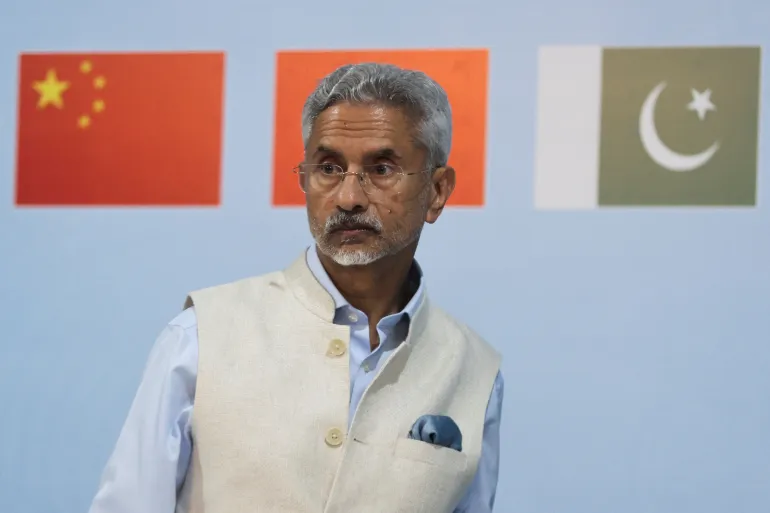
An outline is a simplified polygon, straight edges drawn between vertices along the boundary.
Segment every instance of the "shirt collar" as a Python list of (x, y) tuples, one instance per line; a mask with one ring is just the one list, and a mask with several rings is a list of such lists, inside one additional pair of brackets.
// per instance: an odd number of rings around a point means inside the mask
[[(306, 259), (309, 269), (318, 281), (334, 300), (336, 311), (351, 306), (334, 285), (324, 268), (318, 255), (316, 245), (311, 245), (306, 252)], [(421, 268), (415, 259), (413, 266), (413, 273), (419, 280), (419, 284), (417, 290), (402, 311), (395, 315), (400, 316), (406, 314), (411, 320), (423, 301), (425, 296), (425, 282)]]

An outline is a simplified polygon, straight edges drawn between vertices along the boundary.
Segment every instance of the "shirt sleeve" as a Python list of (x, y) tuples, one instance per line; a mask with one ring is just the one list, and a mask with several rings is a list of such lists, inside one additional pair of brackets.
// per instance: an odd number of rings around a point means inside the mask
[(500, 430), (504, 389), (504, 382), (502, 374), (498, 372), (488, 404), (486, 413), (481, 455), (477, 472), (471, 485), (465, 496), (453, 513), (492, 513), (494, 505), (498, 481), (500, 456), (499, 455)]
[(170, 323), (158, 337), (152, 349), (140, 384), (114, 449), (103, 472), (98, 490), (88, 513), (171, 513), (175, 511), (177, 494), (186, 476), (192, 447), (190, 431), (191, 414), (194, 400), (197, 371), (198, 347), (195, 313), (192, 308), (186, 310)]

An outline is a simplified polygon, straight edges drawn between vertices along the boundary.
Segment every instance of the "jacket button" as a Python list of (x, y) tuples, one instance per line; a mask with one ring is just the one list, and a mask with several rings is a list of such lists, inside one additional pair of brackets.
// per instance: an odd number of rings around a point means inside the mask
[(330, 343), (327, 352), (327, 356), (334, 357), (338, 357), (344, 355), (346, 351), (346, 346), (345, 342), (339, 339), (333, 339)]
[(344, 435), (342, 431), (337, 428), (331, 428), (327, 433), (325, 438), (325, 442), (331, 447), (338, 447), (343, 443), (343, 439)]

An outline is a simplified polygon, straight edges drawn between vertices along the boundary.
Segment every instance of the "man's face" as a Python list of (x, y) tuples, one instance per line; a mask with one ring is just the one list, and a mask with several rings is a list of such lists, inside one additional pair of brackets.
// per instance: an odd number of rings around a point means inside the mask
[[(405, 173), (394, 185), (383, 188), (363, 184), (355, 174), (347, 174), (335, 187), (309, 187), (306, 176), (306, 198), (308, 217), (311, 231), (321, 252), (341, 265), (367, 265), (389, 255), (396, 254), (418, 239), (424, 223), (436, 220), (454, 185), (454, 175), (450, 168), (451, 186), (445, 195), (434, 182), (435, 175), (426, 169), (426, 153), (413, 142), (411, 121), (401, 110), (383, 106), (342, 103), (323, 111), (316, 120), (306, 151), (305, 165), (332, 164), (340, 168), (325, 165), (324, 169), (341, 169), (346, 172), (364, 174), (365, 169), (374, 170), (387, 169), (381, 165), (396, 166)], [(441, 168), (439, 175), (446, 181), (447, 168)]]

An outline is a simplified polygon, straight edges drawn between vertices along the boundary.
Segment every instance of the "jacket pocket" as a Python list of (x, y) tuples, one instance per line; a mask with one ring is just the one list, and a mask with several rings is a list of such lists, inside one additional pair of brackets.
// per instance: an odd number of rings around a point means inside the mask
[(406, 438), (400, 438), (396, 440), (395, 449), (395, 457), (409, 460), (422, 462), (439, 467), (444, 470), (451, 472), (462, 472), (466, 470), (468, 463), (468, 459), (467, 454), (453, 449), (428, 443), (423, 441)]

